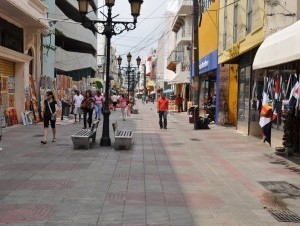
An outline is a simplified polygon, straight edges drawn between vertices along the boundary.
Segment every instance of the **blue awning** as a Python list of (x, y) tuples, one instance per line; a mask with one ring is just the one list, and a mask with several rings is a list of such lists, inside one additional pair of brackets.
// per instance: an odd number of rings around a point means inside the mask
[(170, 89), (166, 89), (168, 90), (164, 90), (163, 93), (165, 94), (174, 93), (174, 90)]

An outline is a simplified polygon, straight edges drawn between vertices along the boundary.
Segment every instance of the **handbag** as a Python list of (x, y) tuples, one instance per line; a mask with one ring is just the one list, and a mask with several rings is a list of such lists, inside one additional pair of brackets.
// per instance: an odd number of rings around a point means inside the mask
[(86, 103), (87, 102), (83, 101), (80, 106), (81, 109), (85, 109), (86, 107)]
[(47, 101), (48, 105), (51, 115), (51, 121), (55, 121), (56, 119), (56, 115), (54, 114), (53, 113), (49, 103), (49, 101)]

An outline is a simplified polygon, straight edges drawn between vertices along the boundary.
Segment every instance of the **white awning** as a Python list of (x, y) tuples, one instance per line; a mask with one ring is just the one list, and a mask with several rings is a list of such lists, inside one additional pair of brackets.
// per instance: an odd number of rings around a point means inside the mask
[(300, 39), (300, 20), (295, 23), (273, 34), (266, 38), (259, 48), (254, 59), (253, 65), (253, 69), (259, 69), (274, 66), (293, 61), (300, 59), (300, 51), (299, 47)]
[(170, 79), (169, 84), (175, 84), (190, 83), (190, 71), (182, 71), (178, 73), (177, 73), (175, 77), (171, 80)]

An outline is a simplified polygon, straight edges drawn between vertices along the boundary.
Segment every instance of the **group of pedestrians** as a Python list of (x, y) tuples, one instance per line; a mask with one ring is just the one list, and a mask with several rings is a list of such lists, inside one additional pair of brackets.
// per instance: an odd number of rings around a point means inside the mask
[[(87, 90), (82, 93), (78, 90), (75, 89), (72, 102), (72, 109), (74, 116), (74, 123), (81, 122), (82, 116), (83, 114), (83, 129), (91, 128), (92, 122), (93, 112), (95, 112), (95, 119), (101, 120), (102, 111), (105, 100), (105, 96), (100, 93), (100, 91), (96, 91), (94, 95), (91, 90)], [(43, 144), (47, 144), (48, 129), (50, 124), (52, 129), (52, 142), (56, 142), (56, 127), (57, 106), (57, 102), (52, 91), (48, 91), (45, 98), (43, 111), (44, 127), (44, 133), (43, 140), (40, 142)], [(112, 109), (116, 112), (117, 104), (121, 108), (122, 118), (125, 122), (126, 117), (130, 115), (132, 107), (131, 101), (123, 95), (119, 96), (114, 94), (111, 98), (113, 108)]]
[[(87, 125), (91, 128), (93, 113), (95, 109), (95, 119), (100, 120), (101, 120), (102, 110), (105, 99), (103, 95), (97, 90), (94, 96), (93, 95), (91, 90), (89, 90), (85, 91), (83, 96), (78, 90), (75, 90), (75, 94), (73, 98), (74, 110), (73, 110), (75, 121), (76, 122), (80, 122), (81, 120), (81, 116), (83, 113), (83, 125), (84, 123), (83, 129), (87, 129)], [(78, 116), (78, 121), (77, 118), (77, 114)]]
[[(83, 96), (78, 90), (74, 90), (73, 102), (74, 108), (73, 110), (75, 122), (81, 122), (81, 116), (83, 113), (83, 129), (91, 128), (92, 122), (92, 117), (95, 109), (95, 119), (101, 120), (102, 111), (103, 105), (105, 101), (105, 97), (97, 90), (94, 96), (91, 90), (84, 91)], [(48, 128), (50, 123), (52, 130), (52, 142), (56, 142), (56, 127), (55, 129), (57, 110), (57, 102), (54, 96), (52, 91), (48, 91), (44, 103), (43, 115), (44, 121), (44, 136), (41, 142), (43, 144), (47, 143)], [(167, 129), (167, 117), (169, 110), (169, 102), (165, 95), (163, 92), (157, 102), (157, 112), (159, 116), (159, 125), (161, 129)], [(113, 104), (113, 110), (115, 111), (118, 104), (121, 109), (122, 119), (125, 120), (127, 116), (129, 116), (132, 109), (132, 102), (123, 95), (120, 96), (114, 95), (110, 98)], [(182, 98), (178, 95), (176, 102), (179, 112), (182, 111)]]

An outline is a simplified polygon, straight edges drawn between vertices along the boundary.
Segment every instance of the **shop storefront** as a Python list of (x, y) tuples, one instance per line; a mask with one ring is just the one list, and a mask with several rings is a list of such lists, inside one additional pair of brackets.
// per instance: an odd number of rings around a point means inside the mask
[(215, 121), (220, 125), (225, 125), (236, 126), (237, 122), (237, 91), (238, 87), (237, 80), (237, 74), (238, 64), (226, 64), (224, 65), (220, 65), (218, 80), (217, 79), (218, 88), (216, 92), (217, 94), (217, 103), (216, 105), (218, 110), (216, 111), (218, 115), (218, 121)]
[[(255, 48), (241, 55), (235, 60), (238, 65), (238, 83), (237, 106), (237, 129), (243, 133), (249, 135), (249, 134), (254, 135), (257, 133), (251, 134), (250, 130), (251, 131), (257, 131), (258, 127), (256, 123), (253, 125), (250, 120), (250, 107), (251, 89), (252, 69), (252, 65), (253, 61), (257, 48)], [(252, 127), (252, 129), (249, 128)]]
[[(173, 99), (175, 99), (179, 94), (183, 99), (183, 111), (187, 111), (188, 107), (188, 102), (190, 98), (190, 71), (182, 71), (178, 73), (168, 84), (172, 86), (174, 91), (173, 95)], [(176, 105), (174, 104), (175, 107), (174, 110), (178, 110)]]
[(0, 86), (1, 92), (1, 117), (4, 117), (4, 121), (3, 121), (1, 126), (11, 126), (17, 124), (18, 124), (18, 120), (16, 111), (15, 98), (15, 83), (16, 79), (15, 72), (15, 62), (0, 59), (0, 70), (1, 88)]
[(252, 80), (253, 88), (251, 100), (251, 121), (256, 124), (258, 124), (261, 113), (261, 108), (259, 100), (261, 100), (263, 91), (267, 91), (267, 96), (269, 100), (268, 105), (272, 108), (271, 133), (271, 143), (272, 147), (280, 147), (284, 146), (290, 152), (299, 152), (299, 126), (300, 122), (299, 105), (299, 89), (300, 59), (300, 52), (299, 48), (294, 48), (297, 46), (300, 39), (300, 20), (292, 25), (266, 38), (257, 51), (253, 64), (254, 75)]
[(216, 114), (217, 92), (217, 79), (219, 71), (219, 70), (217, 61), (218, 57), (217, 49), (206, 56), (199, 60), (200, 83), (200, 114), (204, 116), (207, 115), (213, 121), (218, 121), (218, 114)]
[(26, 110), (31, 111), (32, 117), (39, 121), (40, 112), (38, 106), (38, 96), (35, 92), (38, 90), (39, 76), (41, 73), (41, 35), (48, 27), (48, 22), (40, 19), (45, 16), (47, 8), (45, 4), (39, 1), (31, 1), (30, 4), (24, 4), (18, 5), (14, 4), (10, 1), (4, 1), (1, 6), (0, 21), (0, 62), (1, 96), (0, 100), (1, 110), (1, 115), (5, 115), (5, 120), (1, 126), (11, 126), (22, 122), (23, 114)]

